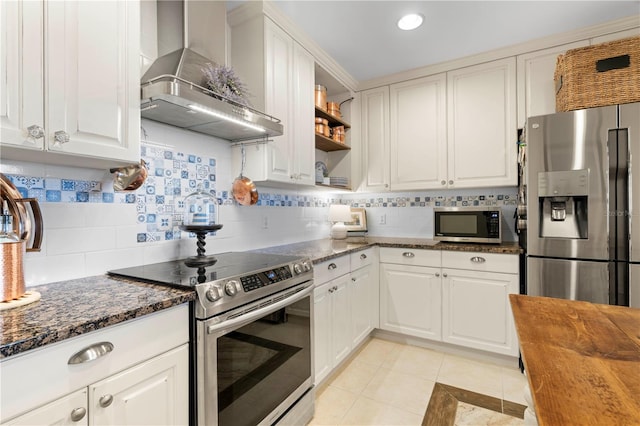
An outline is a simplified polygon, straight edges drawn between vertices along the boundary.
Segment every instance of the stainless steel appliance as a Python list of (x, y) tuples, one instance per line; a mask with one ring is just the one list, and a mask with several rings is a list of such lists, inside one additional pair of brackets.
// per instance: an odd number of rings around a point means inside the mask
[(640, 173), (633, 167), (640, 155), (640, 103), (581, 110), (529, 118), (527, 125), (528, 175), (527, 186), (527, 294), (547, 296), (608, 304), (629, 305), (630, 285), (632, 298), (640, 297), (636, 292), (640, 275), (640, 222), (633, 212), (640, 212)]
[(500, 207), (485, 206), (480, 207), (452, 207), (434, 208), (434, 240), (440, 241), (459, 242), (496, 243), (501, 243), (502, 239), (502, 213)]
[(311, 262), (307, 258), (262, 253), (230, 252), (215, 255), (216, 263), (205, 267), (188, 267), (182, 260), (109, 271), (112, 275), (130, 277), (151, 282), (193, 288), (198, 295), (194, 307), (194, 348), (193, 405), (192, 422), (199, 425), (211, 425), (306, 424), (312, 417), (314, 408), (314, 393), (312, 387), (312, 362), (313, 274)]

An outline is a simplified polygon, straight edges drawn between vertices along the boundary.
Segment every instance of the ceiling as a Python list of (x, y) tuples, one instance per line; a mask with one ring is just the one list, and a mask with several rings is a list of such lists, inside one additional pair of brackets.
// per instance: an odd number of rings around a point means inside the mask
[[(358, 81), (364, 81), (399, 72), (487, 51), (543, 37), (634, 15), (640, 16), (640, 1), (393, 1), (271, 0), (274, 4)], [(425, 24), (413, 31), (400, 31), (395, 25), (401, 15), (408, 12), (416, 12), (425, 15)], [(227, 2), (230, 9), (244, 2)]]

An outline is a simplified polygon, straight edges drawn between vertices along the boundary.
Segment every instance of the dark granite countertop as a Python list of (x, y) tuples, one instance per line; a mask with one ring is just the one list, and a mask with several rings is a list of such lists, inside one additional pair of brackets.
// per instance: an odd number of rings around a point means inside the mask
[[(76, 336), (194, 300), (196, 296), (193, 291), (158, 285), (143, 283), (138, 281), (102, 275), (31, 287), (26, 290), (39, 292), (42, 296), (39, 301), (21, 307), (0, 311), (0, 359)], [(455, 243), (439, 243), (430, 239), (378, 237), (351, 237), (344, 240), (324, 239), (251, 250), (255, 252), (308, 256), (315, 264), (374, 246), (440, 250), (465, 251), (492, 253), (519, 254), (520, 249), (517, 243), (511, 242), (498, 245)]]
[(38, 291), (41, 295), (41, 299), (28, 305), (0, 311), (0, 359), (78, 335), (116, 324), (167, 308), (195, 300), (195, 292), (167, 286), (148, 284), (130, 280), (102, 275), (31, 287), (27, 287), (27, 291)]
[(521, 254), (521, 249), (517, 242), (505, 242), (501, 244), (483, 244), (439, 242), (431, 239), (382, 237), (350, 237), (344, 240), (323, 239), (259, 249), (252, 251), (278, 254), (299, 255), (311, 258), (315, 264), (353, 252), (359, 251), (374, 246), (398, 248), (407, 248), (437, 250), (509, 254)]

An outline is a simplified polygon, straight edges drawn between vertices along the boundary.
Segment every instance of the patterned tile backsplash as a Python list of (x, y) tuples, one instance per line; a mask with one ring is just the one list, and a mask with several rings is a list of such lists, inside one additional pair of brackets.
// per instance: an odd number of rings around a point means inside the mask
[[(136, 205), (138, 229), (136, 238), (139, 243), (158, 241), (174, 240), (193, 235), (181, 231), (178, 226), (183, 222), (184, 197), (194, 192), (198, 185), (216, 197), (219, 205), (228, 206), (237, 205), (229, 191), (216, 189), (216, 159), (171, 150), (154, 145), (142, 143), (141, 155), (148, 168), (148, 178), (140, 188), (131, 192), (117, 192), (113, 190), (111, 176), (104, 182), (67, 179), (63, 177), (44, 177), (7, 174), (24, 198), (37, 198), (40, 203), (127, 203)], [(260, 191), (257, 206), (280, 207), (299, 207), (326, 208), (333, 203), (349, 204), (353, 207), (379, 207), (402, 208), (448, 206), (516, 205), (516, 198), (507, 187), (502, 195), (435, 195), (425, 192), (405, 194), (393, 197), (388, 194), (361, 194), (353, 193), (340, 196), (312, 190), (305, 194), (298, 192), (294, 194)]]

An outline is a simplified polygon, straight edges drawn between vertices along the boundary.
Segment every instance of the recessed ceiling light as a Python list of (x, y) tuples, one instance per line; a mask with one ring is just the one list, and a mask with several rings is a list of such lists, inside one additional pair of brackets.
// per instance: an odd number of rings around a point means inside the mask
[(408, 14), (399, 19), (397, 24), (400, 29), (405, 30), (412, 30), (418, 28), (423, 22), (423, 15), (414, 13), (415, 14)]

